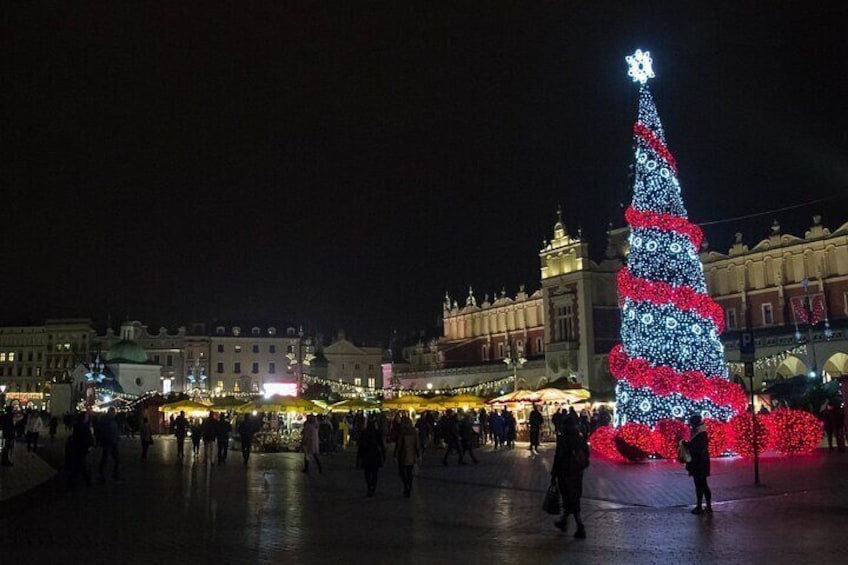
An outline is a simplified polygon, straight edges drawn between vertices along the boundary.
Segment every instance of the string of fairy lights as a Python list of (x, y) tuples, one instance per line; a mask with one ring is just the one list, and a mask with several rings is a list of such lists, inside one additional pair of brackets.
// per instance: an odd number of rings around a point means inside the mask
[(304, 375), (302, 380), (307, 384), (314, 384), (328, 386), (337, 392), (367, 394), (377, 396), (395, 395), (426, 394), (431, 393), (451, 395), (458, 394), (479, 394), (493, 391), (512, 383), (514, 379), (513, 375), (465, 386), (449, 387), (441, 387), (434, 389), (407, 388), (395, 387), (372, 388), (354, 384), (340, 380), (336, 380)]

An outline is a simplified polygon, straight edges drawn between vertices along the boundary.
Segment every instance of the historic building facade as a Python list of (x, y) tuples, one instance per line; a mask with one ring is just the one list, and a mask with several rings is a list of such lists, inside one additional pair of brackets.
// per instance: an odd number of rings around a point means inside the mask
[[(426, 344), (420, 343), (404, 350), (404, 362), (391, 364), (393, 382), (400, 387), (420, 390), (478, 386), (514, 375), (517, 388), (539, 388), (556, 379), (566, 377), (595, 392), (608, 392), (613, 385), (607, 366), (607, 355), (618, 337), (618, 309), (615, 277), (626, 249), (625, 230), (610, 230), (606, 258), (599, 264), (589, 258), (588, 244), (579, 236), (569, 236), (559, 213), (551, 241), (544, 241), (539, 254), (541, 269), (541, 288), (529, 294), (522, 287), (514, 297), (507, 296), (505, 291), (491, 297), (486, 294), (480, 304), (470, 288), (463, 307), (447, 295), (443, 307), (443, 336)], [(494, 388), (504, 389), (499, 382)]]
[(702, 255), (709, 293), (724, 310), (727, 329), (723, 335), (727, 356), (735, 375), (743, 374), (739, 345), (741, 332), (749, 327), (753, 332), (755, 347), (755, 385), (756, 389), (765, 381), (805, 374), (828, 379), (848, 373), (848, 222), (832, 231), (821, 224), (821, 216), (814, 216), (812, 225), (802, 237), (781, 233), (780, 225), (775, 221), (769, 236), (750, 248), (743, 241), (742, 234), (736, 234), (736, 241), (726, 254), (705, 250)]

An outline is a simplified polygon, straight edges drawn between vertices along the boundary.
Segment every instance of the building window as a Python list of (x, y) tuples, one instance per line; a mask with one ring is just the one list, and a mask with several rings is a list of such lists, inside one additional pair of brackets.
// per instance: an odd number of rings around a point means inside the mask
[(160, 364), (160, 357), (159, 355), (155, 355), (154, 354), (153, 359), (154, 364)]
[(239, 362), (235, 362), (234, 365), (234, 373), (237, 373), (235, 374), (241, 373), (241, 363)]
[(222, 344), (218, 344), (217, 349), (217, 350), (219, 353), (223, 353), (224, 351), (224, 345)]
[(361, 386), (362, 382), (362, 379), (358, 377), (354, 378), (354, 385), (357, 386)]
[(240, 336), (241, 332), (240, 327), (233, 327), (232, 330), (232, 335), (237, 337)]
[(843, 295), (843, 309), (845, 314), (848, 315), (848, 292), (844, 292)]
[(8, 355), (8, 361), (10, 362), (14, 362), (15, 360), (15, 352), (9, 352)]
[(272, 344), (273, 345), (269, 345), (269, 353), (276, 353), (276, 346)]
[(537, 338), (536, 339), (536, 354), (542, 354), (543, 352), (543, 340), (541, 337)]
[(253, 327), (251, 331), (252, 335), (257, 336), (261, 335), (261, 331), (259, 327)]
[(269, 374), (275, 374), (276, 370), (276, 366), (274, 362), (270, 362), (272, 363), (269, 363), (269, 366), (268, 370)]
[(485, 344), (484, 344), (481, 349), (481, 354), (483, 362), (484, 361), (488, 361), (489, 359), (489, 346)]
[(0, 362), (6, 362), (6, 358), (7, 356), (5, 352), (0, 352)]
[(253, 363), (252, 364), (252, 373), (257, 374), (259, 373), (259, 363), (255, 362)]
[(194, 359), (194, 354), (193, 350), (189, 349), (187, 352), (187, 359), (192, 360)]
[(294, 353), (294, 346), (292, 345), (288, 345), (287, 348), (287, 353)]
[(516, 341), (516, 348), (519, 355), (519, 356), (523, 356), (524, 352), (524, 349), (523, 342), (519, 340), (520, 341)]
[(766, 303), (762, 305), (762, 315), (763, 325), (774, 325), (773, 308), (771, 303)]
[(376, 379), (373, 377), (369, 377), (368, 380), (368, 388), (370, 388), (372, 389), (376, 388)]
[(575, 341), (573, 304), (567, 304), (556, 308), (555, 313), (555, 324), (556, 340), (560, 342), (568, 342)]
[(166, 358), (166, 365), (170, 367), (171, 366), (173, 366), (173, 356), (171, 355), (167, 355)]
[(222, 326), (220, 326), (216, 328), (216, 335), (225, 335), (225, 328)]
[(218, 362), (217, 365), (216, 369), (217, 373), (223, 373), (224, 371), (224, 363), (222, 362)]
[(360, 365), (357, 363), (354, 368), (356, 369), (354, 370), (358, 370), (360, 369)]
[(505, 350), (504, 343), (502, 343), (504, 342), (498, 343), (498, 357), (501, 358), (505, 358)]
[(256, 354), (258, 354), (260, 351), (259, 345), (257, 344), (253, 344), (252, 347), (252, 352)]
[(737, 329), (737, 323), (736, 312), (735, 308), (729, 308), (725, 310), (726, 325), (728, 329)]
[(239, 345), (235, 345), (234, 348), (234, 352), (237, 353), (241, 353), (242, 347)]
[(276, 328), (274, 327), (269, 327), (267, 331), (268, 335), (271, 336), (275, 336), (276, 334)]

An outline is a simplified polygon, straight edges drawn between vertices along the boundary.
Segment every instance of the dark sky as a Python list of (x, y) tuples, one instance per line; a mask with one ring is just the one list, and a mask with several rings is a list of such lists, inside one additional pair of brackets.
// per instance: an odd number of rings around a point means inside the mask
[(292, 8), (278, 2), (199, 9), (179, 3), (85, 7), (60, 3), (23, 3), (2, 9), (2, 54), (2, 270), (0, 274), (0, 323), (38, 322), (56, 316), (90, 316), (102, 324), (129, 316), (155, 327), (217, 318), (303, 323), (307, 330), (331, 334), (341, 327), (357, 341), (385, 341), (393, 329), (403, 332), (436, 325), (445, 289), (461, 300), (470, 283), (479, 293), (539, 286), (538, 249), (551, 232), (558, 202), (571, 232), (581, 225), (596, 255), (603, 253), (606, 222), (623, 223), (620, 201), (629, 202), (628, 170), (637, 90), (628, 79), (623, 57), (637, 47), (652, 51), (657, 77), (652, 84), (693, 222), (710, 221), (828, 198), (836, 200), (706, 229), (713, 248), (726, 251), (738, 229), (751, 245), (763, 237), (774, 216), (796, 234), (818, 210), (831, 228), (848, 220), (848, 3), (784, 2), (792, 8), (763, 8), (773, 2), (387, 2), (328, 2), (329, 7)]

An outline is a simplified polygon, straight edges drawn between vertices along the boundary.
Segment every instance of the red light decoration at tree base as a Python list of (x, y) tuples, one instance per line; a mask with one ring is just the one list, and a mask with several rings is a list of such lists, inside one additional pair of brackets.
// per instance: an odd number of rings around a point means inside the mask
[(707, 432), (709, 441), (708, 446), (710, 457), (720, 457), (731, 449), (731, 444), (729, 434), (728, 423), (713, 419), (705, 419), (704, 422)]
[(644, 424), (629, 422), (617, 428), (615, 436), (615, 444), (619, 453), (627, 459), (631, 461), (638, 461), (644, 459), (653, 453), (652, 436), (651, 428)]
[(616, 431), (611, 425), (598, 427), (589, 438), (589, 443), (592, 451), (607, 459), (617, 462), (621, 462), (625, 461), (624, 457), (621, 455), (616, 447), (615, 440)]
[[(747, 457), (754, 456), (753, 440), (754, 436), (753, 429), (754, 416), (750, 412), (745, 412), (734, 417), (728, 424), (728, 429), (731, 448), (734, 452), (742, 456)], [(757, 429), (757, 440), (759, 453), (762, 453), (770, 447), (769, 440), (769, 433), (767, 421), (768, 417), (761, 415), (756, 415)]]
[(679, 441), (681, 439), (689, 440), (689, 428), (684, 422), (677, 420), (661, 420), (657, 424), (652, 432), (651, 438), (652, 442), (652, 448), (655, 453), (663, 458), (672, 460), (676, 459)]
[(805, 411), (789, 409), (780, 409), (771, 413), (766, 420), (771, 446), (783, 455), (795, 455), (809, 453), (819, 446), (823, 433), (823, 426), (821, 421), (813, 415)]

